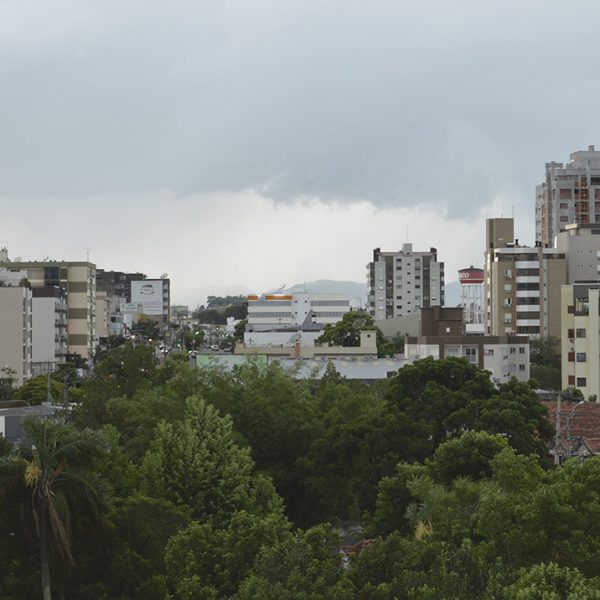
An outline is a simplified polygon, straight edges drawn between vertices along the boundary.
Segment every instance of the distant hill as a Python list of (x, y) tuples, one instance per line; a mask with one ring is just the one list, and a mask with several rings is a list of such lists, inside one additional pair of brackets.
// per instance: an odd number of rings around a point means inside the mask
[[(363, 306), (366, 306), (367, 292), (367, 285), (351, 281), (323, 280), (317, 280), (299, 284), (295, 284), (289, 287), (272, 289), (269, 293), (279, 292), (290, 293), (295, 293), (304, 291), (316, 293), (331, 294), (346, 294), (352, 297), (359, 297)], [(449, 307), (457, 306), (460, 302), (461, 292), (461, 284), (457, 281), (446, 283), (445, 290), (445, 305)]]
[(358, 282), (350, 281), (324, 280), (317, 280), (303, 283), (294, 284), (283, 289), (272, 289), (270, 293), (276, 292), (297, 293), (305, 291), (314, 293), (331, 294), (346, 294), (352, 297), (356, 297), (360, 298), (363, 305), (366, 305), (367, 291), (367, 285)]

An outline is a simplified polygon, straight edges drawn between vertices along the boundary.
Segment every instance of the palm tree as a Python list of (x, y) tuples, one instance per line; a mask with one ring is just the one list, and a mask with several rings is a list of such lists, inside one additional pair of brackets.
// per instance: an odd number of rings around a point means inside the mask
[(0, 459), (0, 493), (9, 495), (21, 503), (25, 529), (33, 533), (39, 545), (43, 600), (51, 600), (50, 557), (52, 552), (56, 552), (70, 564), (74, 563), (71, 551), (72, 529), (72, 517), (81, 516), (97, 519), (110, 505), (110, 489), (105, 480), (93, 471), (94, 462), (105, 452), (105, 444), (100, 434), (89, 430), (79, 431), (62, 420), (27, 418), (22, 421), (26, 436), (10, 455)]

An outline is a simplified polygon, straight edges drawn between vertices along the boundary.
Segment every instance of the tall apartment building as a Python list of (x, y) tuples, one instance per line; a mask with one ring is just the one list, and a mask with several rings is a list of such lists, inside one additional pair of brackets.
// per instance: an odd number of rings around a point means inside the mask
[[(11, 372), (15, 385), (20, 387), (31, 375), (32, 351), (32, 296), (31, 291), (26, 285), (0, 286), (0, 368), (5, 368)], [(8, 377), (8, 372), (0, 374), (2, 378)]]
[(556, 249), (560, 252), (565, 254), (567, 261), (567, 283), (596, 282), (600, 279), (600, 223), (596, 224), (570, 224), (566, 226), (565, 231), (560, 232), (556, 237)]
[(107, 298), (116, 297), (123, 298), (126, 303), (131, 303), (131, 282), (136, 281), (145, 280), (147, 276), (143, 273), (130, 273), (115, 271), (107, 271), (103, 269), (97, 269), (96, 274), (96, 284), (97, 292), (105, 292)]
[(10, 271), (26, 271), (28, 279), (32, 287), (58, 286), (65, 290), (67, 303), (67, 318), (68, 354), (77, 354), (88, 360), (92, 358), (96, 347), (95, 319), (96, 307), (96, 267), (93, 263), (87, 262), (53, 261), (27, 261), (25, 262), (3, 262), (0, 266)]
[(42, 287), (32, 288), (32, 372), (34, 376), (55, 369), (58, 364), (65, 362), (68, 351), (68, 310), (65, 290), (57, 286)]
[(563, 285), (561, 292), (562, 299), (561, 306), (562, 315), (561, 358), (561, 371), (562, 389), (575, 388), (581, 391), (586, 399), (593, 395), (600, 399), (600, 281), (596, 285), (584, 284)]
[(553, 336), (560, 337), (560, 286), (566, 283), (566, 259), (564, 254), (552, 248), (546, 248), (538, 243), (533, 247), (522, 246), (514, 237), (514, 219), (500, 218), (486, 220), (486, 246), (484, 272), (485, 330), (487, 335), (502, 336), (506, 335)]
[(600, 224), (600, 152), (592, 145), (585, 151), (578, 151), (570, 154), (570, 162), (566, 164), (554, 162), (545, 163), (545, 180), (536, 187), (536, 205), (535, 209), (536, 229), (536, 241), (544, 245), (553, 246), (557, 235), (566, 228), (566, 224)]
[(437, 306), (444, 306), (444, 263), (437, 260), (437, 250), (432, 248), (427, 252), (415, 252), (411, 243), (405, 243), (399, 252), (383, 252), (377, 247), (373, 252), (373, 261), (367, 265), (368, 299), (369, 313), (377, 320), (399, 317), (416, 312), (420, 307), (427, 308)]

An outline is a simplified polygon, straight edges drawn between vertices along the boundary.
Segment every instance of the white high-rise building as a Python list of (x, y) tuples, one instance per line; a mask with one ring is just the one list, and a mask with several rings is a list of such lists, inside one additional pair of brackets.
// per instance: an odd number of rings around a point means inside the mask
[(377, 320), (398, 317), (414, 313), (421, 307), (426, 308), (444, 305), (444, 263), (437, 260), (437, 251), (434, 247), (424, 252), (414, 251), (411, 243), (405, 243), (399, 252), (382, 252), (379, 247), (373, 251), (373, 261), (367, 265), (368, 297), (369, 313)]
[(600, 224), (600, 152), (592, 145), (585, 151), (578, 151), (571, 154), (569, 163), (565, 164), (552, 161), (545, 164), (545, 180), (536, 187), (536, 241), (544, 246), (552, 247), (558, 234), (566, 229), (567, 224)]

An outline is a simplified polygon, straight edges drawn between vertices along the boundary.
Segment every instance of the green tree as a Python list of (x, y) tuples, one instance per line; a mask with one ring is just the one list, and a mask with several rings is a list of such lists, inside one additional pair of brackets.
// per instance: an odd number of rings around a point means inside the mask
[(5, 367), (0, 368), (0, 401), (9, 401), (14, 399), (15, 393), (14, 384), (16, 376), (16, 371), (8, 366), (3, 366)]
[(458, 477), (468, 477), (474, 480), (490, 477), (492, 473), (491, 460), (505, 448), (509, 446), (505, 438), (483, 432), (469, 431), (454, 439), (449, 440), (439, 446), (428, 465), (430, 473), (436, 481), (449, 485)]
[(207, 310), (199, 310), (194, 312), (194, 318), (198, 319), (199, 322), (203, 324), (214, 324), (219, 325), (227, 323), (227, 319), (223, 313), (219, 310), (213, 309)]
[(243, 304), (234, 304), (229, 306), (224, 309), (223, 313), (226, 318), (232, 317), (236, 320), (242, 320), (247, 319), (248, 311), (248, 303), (244, 302)]
[(258, 555), (254, 569), (242, 583), (237, 594), (234, 596), (235, 600), (270, 600), (274, 598), (284, 598), (288, 600), (305, 600), (323, 598), (334, 600), (344, 600), (354, 597), (354, 586), (350, 580), (342, 578), (343, 567), (338, 552), (340, 541), (330, 525), (320, 525), (305, 531), (299, 531), (292, 535), (286, 536), (275, 544), (263, 547)]
[(597, 582), (590, 582), (576, 569), (564, 568), (552, 562), (547, 564), (539, 564), (532, 567), (521, 569), (516, 582), (507, 589), (504, 595), (505, 600), (600, 600), (600, 587)]
[(466, 417), (461, 412), (473, 399), (488, 400), (494, 393), (494, 387), (487, 372), (481, 370), (465, 359), (453, 358), (438, 360), (429, 357), (405, 366), (390, 381), (388, 396), (390, 405), (403, 412), (412, 420), (426, 424), (429, 429), (435, 447), (455, 432), (464, 429)]
[(556, 337), (550, 336), (530, 340), (530, 356), (531, 368), (530, 373), (531, 379), (535, 380), (542, 389), (561, 390), (561, 369), (560, 342)]
[(227, 522), (235, 511), (250, 507), (256, 495), (256, 481), (252, 474), (253, 463), (248, 450), (240, 448), (234, 442), (230, 417), (219, 417), (216, 409), (197, 397), (191, 397), (186, 402), (186, 412), (183, 421), (173, 424), (163, 421), (157, 426), (154, 440), (142, 463), (141, 472), (142, 491), (152, 496), (164, 498), (178, 505), (190, 506), (194, 518), (202, 520), (210, 519), (218, 526)]
[(95, 367), (93, 376), (87, 379), (81, 388), (81, 399), (80, 404), (74, 412), (75, 422), (81, 427), (89, 427), (96, 428), (110, 422), (110, 416), (107, 410), (108, 401), (113, 398), (123, 397), (130, 398), (141, 390), (147, 390), (151, 388), (156, 368), (153, 349), (145, 346), (135, 347), (128, 345), (109, 350), (99, 363)]
[[(26, 402), (32, 405), (38, 405), (46, 401), (48, 394), (48, 379), (47, 375), (39, 375), (28, 380), (19, 388), (15, 392), (15, 398)], [(64, 385), (52, 378), (50, 379), (50, 388), (52, 400), (56, 403), (61, 403), (63, 399), (63, 395)]]
[(270, 511), (257, 514), (243, 510), (234, 513), (226, 527), (218, 528), (209, 523), (193, 523), (170, 540), (165, 551), (166, 571), (169, 585), (177, 598), (185, 599), (214, 598), (230, 597), (237, 589), (240, 582), (249, 571), (261, 549), (271, 547), (287, 536), (289, 527), (280, 510)]
[(50, 571), (51, 553), (55, 551), (70, 564), (74, 563), (71, 551), (72, 526), (76, 519), (86, 516), (96, 519), (108, 508), (110, 501), (110, 491), (104, 480), (97, 476), (92, 468), (106, 448), (100, 435), (88, 430), (80, 432), (70, 425), (58, 420), (27, 418), (22, 422), (26, 440), (17, 447), (15, 453), (0, 460), (0, 493), (19, 499), (22, 504), (22, 513), (27, 517), (26, 526), (35, 533), (39, 548), (43, 599), (51, 600), (51, 586)]
[(457, 413), (447, 420), (456, 427), (460, 425), (469, 429), (503, 435), (514, 449), (523, 454), (535, 453), (541, 458), (548, 459), (547, 448), (554, 435), (554, 426), (549, 420), (547, 408), (542, 404), (532, 388), (528, 385), (513, 379), (507, 383), (500, 385), (498, 389), (487, 399), (476, 398), (467, 404), (464, 410)]
[(247, 322), (247, 318), (238, 322), (234, 327), (234, 342), (244, 342), (244, 335), (246, 328)]
[(374, 319), (367, 313), (362, 311), (351, 311), (344, 314), (343, 318), (334, 324), (327, 324), (321, 336), (315, 342), (322, 344), (328, 344), (332, 346), (355, 347), (360, 346), (360, 332), (365, 330), (374, 331), (376, 332), (378, 352), (382, 347), (386, 343), (380, 330), (376, 327)]
[(155, 340), (162, 339), (162, 336), (160, 326), (156, 321), (142, 315), (142, 316), (138, 321), (133, 324), (131, 330), (133, 335), (144, 340)]
[(221, 381), (221, 393), (212, 395), (210, 399), (223, 414), (231, 414), (234, 428), (240, 435), (240, 443), (247, 445), (258, 470), (268, 473), (273, 480), (278, 493), (284, 498), (288, 515), (295, 523), (302, 519), (305, 509), (306, 494), (302, 479), (302, 472), (296, 462), (307, 453), (316, 431), (316, 401), (305, 384), (294, 381), (276, 361), (267, 366), (250, 361), (234, 369), (233, 379)]

